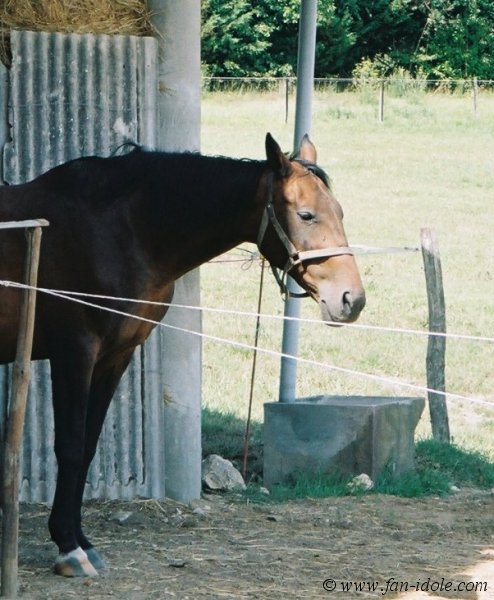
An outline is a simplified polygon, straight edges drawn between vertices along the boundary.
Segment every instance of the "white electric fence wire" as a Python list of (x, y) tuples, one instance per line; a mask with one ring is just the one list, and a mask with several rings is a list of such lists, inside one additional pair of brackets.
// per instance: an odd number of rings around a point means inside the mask
[[(419, 392), (433, 393), (452, 399), (470, 402), (494, 408), (494, 403), (480, 399), (459, 394), (437, 390), (388, 377), (372, 374), (296, 356), (264, 348), (254, 346), (249, 344), (175, 326), (100, 305), (77, 298), (73, 293), (66, 293), (45, 288), (37, 288), (19, 283), (0, 280), (0, 285), (8, 287), (10, 286), (23, 289), (35, 289), (40, 292), (96, 309), (145, 322), (158, 326), (167, 328), (193, 335), (212, 341), (251, 351), (256, 350), (264, 354), (277, 357), (283, 357), (293, 359), (301, 363), (367, 379), (388, 385), (403, 387)], [(117, 298), (86, 294), (87, 296), (115, 300)]]
[[(326, 323), (320, 319), (312, 319), (270, 314), (219, 308), (178, 304), (173, 302), (169, 303), (113, 296), (44, 288), (36, 288), (36, 290), (45, 293), (55, 293), (73, 297), (82, 297), (120, 302), (143, 304), (166, 307), (173, 307), (179, 309), (194, 310), (198, 311), (229, 315), (251, 317), (255, 318), (260, 317), (268, 319), (279, 320), (295, 321), (303, 323), (320, 325)], [(357, 329), (414, 335), (425, 337), (433, 336), (454, 339), (481, 342), (494, 343), (494, 337), (440, 332), (424, 331), (404, 328), (400, 328), (352, 323), (339, 323), (335, 326), (353, 329)], [(13, 287), (24, 289), (26, 285), (15, 282), (0, 280), (0, 286)]]

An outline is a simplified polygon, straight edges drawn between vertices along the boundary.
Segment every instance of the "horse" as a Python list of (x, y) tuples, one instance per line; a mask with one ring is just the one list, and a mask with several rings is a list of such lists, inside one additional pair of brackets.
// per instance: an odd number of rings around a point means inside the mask
[[(55, 167), (27, 184), (0, 187), (0, 221), (46, 218), (50, 224), (44, 231), (38, 277), (39, 287), (119, 297), (111, 305), (126, 315), (111, 313), (44, 294), (38, 294), (32, 358), (50, 360), (55, 431), (55, 451), (58, 467), (56, 489), (47, 527), (59, 553), (53, 570), (63, 576), (93, 576), (106, 565), (102, 557), (82, 531), (81, 510), (85, 481), (111, 399), (136, 347), (146, 340), (156, 322), (162, 319), (173, 296), (174, 282), (185, 273), (244, 242), (253, 242), (275, 270), (281, 270), (280, 284), (286, 293), (285, 279), (288, 274), (320, 305), (323, 320), (333, 325), (354, 321), (365, 305), (365, 294), (355, 259), (344, 232), (342, 209), (330, 190), (327, 176), (317, 164), (317, 150), (307, 135), (292, 156), (284, 154), (269, 132), (265, 140), (265, 160), (238, 159), (194, 153), (166, 153), (137, 148), (123, 155), (107, 157), (83, 157)], [(18, 327), (21, 290), (0, 285), (0, 364), (14, 361)], [(21, 231), (7, 230), (0, 232), (0, 280), (22, 282), (25, 241)], [(128, 302), (124, 299), (147, 300), (158, 304)]]

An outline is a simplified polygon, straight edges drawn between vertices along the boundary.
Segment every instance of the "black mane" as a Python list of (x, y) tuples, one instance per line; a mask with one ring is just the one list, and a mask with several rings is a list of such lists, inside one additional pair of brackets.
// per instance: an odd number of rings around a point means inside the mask
[(299, 158), (292, 158), (291, 160), (300, 164), (315, 175), (330, 189), (331, 187), (331, 181), (329, 175), (318, 165), (309, 161), (304, 160)]
[[(198, 152), (182, 152), (172, 153), (148, 150), (139, 145), (126, 143), (115, 151), (131, 149), (130, 151), (104, 158), (95, 156), (78, 158), (56, 167), (47, 172), (39, 178), (39, 182), (46, 188), (94, 206), (104, 207), (119, 201), (123, 197), (144, 184), (153, 189), (155, 198), (162, 197), (161, 190), (170, 185), (174, 186), (183, 184), (183, 193), (184, 201), (194, 203), (194, 196), (199, 196), (201, 187), (207, 186), (215, 190), (210, 199), (212, 206), (230, 193), (232, 179), (244, 193), (245, 198), (252, 198), (261, 172), (266, 165), (266, 160), (204, 155)], [(299, 158), (292, 158), (322, 180), (326, 186), (330, 188), (330, 179), (324, 170), (317, 165)]]
[(210, 188), (212, 192), (208, 203), (212, 208), (217, 204), (224, 204), (223, 199), (231, 195), (232, 183), (241, 191), (240, 197), (248, 200), (254, 196), (260, 174), (267, 161), (202, 155), (198, 152), (182, 152), (172, 153), (148, 150), (133, 144), (130, 152), (104, 158), (92, 156), (75, 159), (51, 169), (37, 179), (44, 188), (71, 198), (74, 202), (83, 202), (96, 207), (106, 207), (144, 186), (157, 203), (163, 198), (163, 190), (169, 189), (173, 190), (180, 186), (182, 202), (191, 206), (196, 204), (197, 198), (202, 198), (204, 187)]

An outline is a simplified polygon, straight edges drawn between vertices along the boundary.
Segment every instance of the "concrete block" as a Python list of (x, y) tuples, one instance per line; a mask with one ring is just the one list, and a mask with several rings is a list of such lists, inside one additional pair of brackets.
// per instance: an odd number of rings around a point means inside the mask
[(323, 473), (339, 473), (351, 475), (366, 473), (375, 481), (385, 466), (390, 468), (394, 474), (398, 475), (414, 468), (414, 433), (424, 407), (424, 398), (415, 397), (329, 396), (325, 395), (298, 399), (295, 403), (272, 402), (264, 404), (264, 484), (268, 486), (283, 482), (299, 473), (311, 476)]

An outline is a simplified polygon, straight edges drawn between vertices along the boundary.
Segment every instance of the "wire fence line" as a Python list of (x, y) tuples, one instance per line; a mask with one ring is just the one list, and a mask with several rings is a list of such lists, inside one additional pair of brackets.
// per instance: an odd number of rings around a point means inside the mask
[[(377, 89), (382, 86), (391, 91), (401, 92), (414, 90), (428, 92), (440, 92), (462, 94), (469, 94), (475, 91), (494, 92), (494, 79), (479, 79), (475, 77), (466, 79), (425, 79), (394, 76), (388, 77), (370, 77), (362, 76), (349, 78), (314, 78), (314, 87), (316, 91), (350, 92), (370, 88)], [(283, 91), (287, 89), (291, 92), (296, 90), (297, 77), (281, 77), (260, 76), (256, 77), (202, 77), (202, 91), (246, 91)]]
[[(170, 303), (88, 293), (37, 287), (36, 291), (49, 294), (55, 294), (72, 298), (80, 297), (126, 303), (144, 304), (153, 306), (172, 307), (179, 309), (190, 310), (236, 316), (256, 318), (263, 318), (282, 321), (292, 321), (301, 323), (314, 324), (319, 326), (328, 324), (320, 319), (313, 319), (273, 314), (222, 308), (179, 304), (174, 302)], [(419, 330), (404, 328), (354, 323), (338, 323), (338, 327), (390, 333), (395, 333), (425, 337), (435, 336), (453, 339), (479, 342), (494, 343), (494, 337), (465, 334)], [(0, 286), (22, 289), (30, 289), (24, 284), (0, 279)]]
[[(472, 102), (472, 110), (474, 117), (479, 117), (481, 100), (494, 97), (494, 79), (479, 79), (475, 77), (467, 79), (430, 79), (410, 78), (397, 76), (383, 77), (374, 77), (360, 76), (351, 78), (314, 78), (314, 91), (320, 95), (341, 94), (345, 93), (360, 96), (365, 103), (369, 103), (374, 95), (377, 99), (378, 117), (380, 122), (384, 121), (384, 105), (385, 97), (396, 98), (409, 98), (416, 101), (418, 97), (436, 94), (448, 95), (459, 98), (470, 97)], [(297, 82), (296, 77), (202, 77), (202, 93), (258, 93), (277, 92), (284, 100), (284, 110), (285, 122), (288, 121), (290, 103), (296, 90)]]
[[(176, 326), (136, 315), (82, 299), (84, 297), (117, 301), (128, 301), (169, 306), (173, 304), (152, 302), (77, 292), (67, 292), (37, 287), (10, 281), (0, 280), (0, 286), (34, 290), (38, 292), (110, 313), (148, 323), (158, 327), (166, 328), (192, 335), (211, 341), (245, 350), (258, 352), (267, 355), (295, 360), (301, 364), (309, 365), (328, 370), (377, 382), (389, 386), (404, 388), (422, 393), (433, 393), (448, 399), (470, 402), (494, 409), (494, 403), (476, 397), (433, 389), (426, 386), (422, 386), (388, 376), (378, 375), (289, 354), (278, 351), (201, 332)], [(183, 308), (202, 309), (201, 307), (178, 305)], [(486, 341), (494, 341), (489, 338), (481, 340)]]

